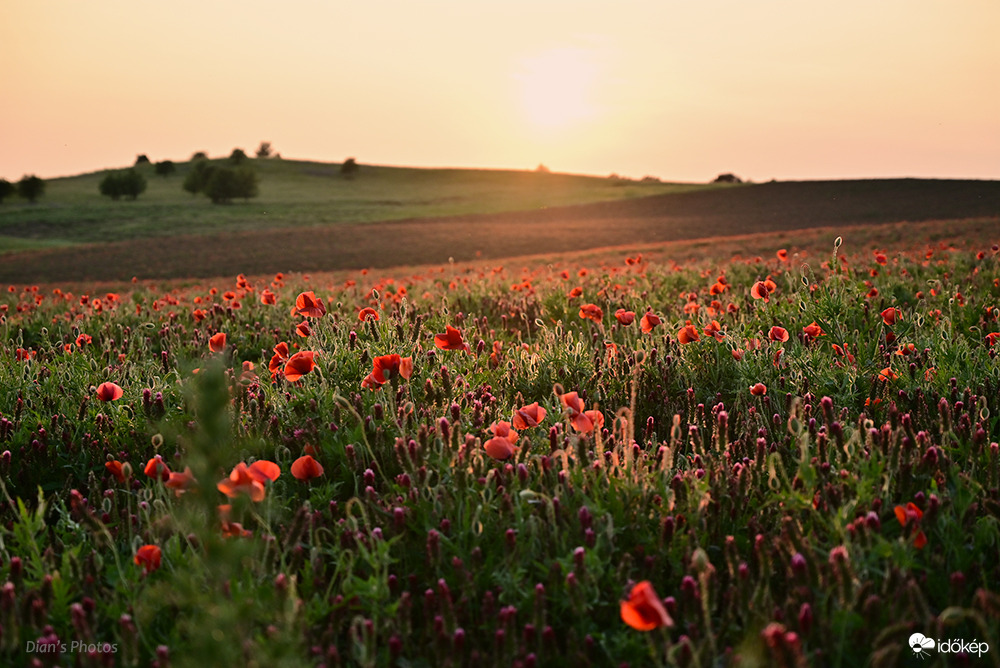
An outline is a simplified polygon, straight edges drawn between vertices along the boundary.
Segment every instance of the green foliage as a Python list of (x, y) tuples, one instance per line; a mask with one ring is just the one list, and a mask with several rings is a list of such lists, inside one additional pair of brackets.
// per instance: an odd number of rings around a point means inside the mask
[(231, 165), (238, 166), (244, 164), (248, 159), (248, 157), (244, 150), (240, 148), (234, 148), (229, 157), (229, 162)]
[(17, 191), (17, 187), (13, 184), (5, 179), (0, 179), (0, 204), (2, 204), (5, 199), (12, 195)]
[(264, 159), (272, 157), (273, 152), (271, 143), (267, 141), (262, 141), (259, 146), (256, 152), (256, 158), (260, 159)]
[(151, 162), (149, 158), (146, 154), (139, 154), (136, 159), (134, 165), (137, 166), (149, 164)]
[(234, 198), (242, 198), (247, 199), (257, 196), (259, 191), (256, 171), (251, 166), (242, 166), (237, 168), (217, 167), (212, 170), (204, 187), (205, 194), (216, 204), (229, 204)]
[(355, 158), (351, 157), (341, 163), (340, 172), (343, 176), (352, 177), (358, 174), (360, 170), (360, 168)]
[(156, 175), (166, 177), (174, 174), (177, 170), (175, 163), (170, 160), (164, 160), (159, 162), (155, 163), (154, 170)]
[(99, 186), (100, 193), (116, 201), (122, 197), (135, 201), (147, 188), (147, 179), (135, 169), (129, 169), (108, 173), (101, 182)]
[(17, 185), (18, 195), (34, 204), (40, 196), (41, 197), (45, 190), (45, 181), (35, 175), (24, 175)]
[(204, 191), (210, 179), (216, 168), (206, 159), (199, 159), (192, 162), (183, 182), (182, 186), (184, 190), (194, 195)]

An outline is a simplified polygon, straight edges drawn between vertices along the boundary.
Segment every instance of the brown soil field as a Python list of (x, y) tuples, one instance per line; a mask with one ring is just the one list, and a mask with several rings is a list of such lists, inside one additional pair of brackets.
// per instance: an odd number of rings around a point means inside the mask
[[(733, 188), (656, 196), (623, 201), (513, 213), (175, 237), (69, 247), (8, 254), (0, 258), (0, 282), (23, 283), (78, 281), (124, 281), (134, 276), (143, 279), (192, 278), (297, 271), (313, 272), (429, 264), (580, 251), (608, 247), (634, 248), (677, 240), (714, 239), (702, 244), (705, 251), (717, 252), (726, 244), (721, 238), (819, 228), (976, 219), (975, 224), (935, 223), (945, 230), (952, 226), (995, 243), (1000, 229), (1000, 181), (975, 181), (899, 179), (883, 180), (803, 182), (777, 182)], [(906, 225), (893, 227), (892, 234), (902, 240), (916, 241)]]

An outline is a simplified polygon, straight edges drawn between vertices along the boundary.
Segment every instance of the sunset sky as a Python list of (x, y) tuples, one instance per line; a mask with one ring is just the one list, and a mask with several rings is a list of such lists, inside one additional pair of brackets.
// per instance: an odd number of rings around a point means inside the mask
[(559, 172), (706, 181), (725, 171), (753, 180), (882, 177), (1000, 178), (1000, 3), (996, 0), (661, 0), (612, 2), (583, 0), (288, 0), (169, 0), (0, 0), (0, 177), (15, 180), (30, 172), (46, 178), (129, 165), (140, 152), (155, 160), (186, 160), (198, 149), (219, 157), (239, 146), (251, 154), (264, 139), (286, 158), (339, 162), (352, 155), (362, 164), (533, 169), (539, 162)]

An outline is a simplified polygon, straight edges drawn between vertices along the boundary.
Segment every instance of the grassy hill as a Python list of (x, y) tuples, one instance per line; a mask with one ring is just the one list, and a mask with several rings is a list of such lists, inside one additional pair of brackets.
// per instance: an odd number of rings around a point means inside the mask
[(277, 160), (257, 161), (261, 183), (260, 198), (221, 207), (182, 191), (181, 184), (190, 164), (181, 164), (179, 173), (164, 180), (148, 170), (149, 189), (137, 202), (114, 202), (97, 194), (102, 172), (51, 181), (45, 198), (34, 206), (21, 203), (0, 205), (0, 282), (119, 281), (134, 277), (159, 279), (397, 266), (578, 251), (606, 247), (839, 226), (942, 220), (985, 220), (986, 227), (1000, 228), (1000, 181), (925, 180), (905, 179), (765, 183), (731, 186), (634, 182), (607, 178), (515, 171), (363, 167), (357, 178), (344, 178), (337, 164)]
[(273, 159), (252, 161), (260, 177), (260, 197), (224, 206), (214, 205), (204, 196), (193, 196), (181, 188), (192, 163), (179, 163), (177, 173), (169, 177), (156, 177), (150, 164), (138, 167), (148, 180), (148, 190), (135, 201), (112, 201), (97, 192), (105, 171), (47, 181), (46, 193), (35, 206), (14, 198), (0, 206), (0, 252), (83, 243), (104, 243), (153, 237), (315, 226), (514, 211), (632, 198), (709, 187), (704, 185), (645, 182), (587, 176), (520, 171), (404, 168), (361, 165), (360, 173), (351, 179), (341, 175), (339, 164)]

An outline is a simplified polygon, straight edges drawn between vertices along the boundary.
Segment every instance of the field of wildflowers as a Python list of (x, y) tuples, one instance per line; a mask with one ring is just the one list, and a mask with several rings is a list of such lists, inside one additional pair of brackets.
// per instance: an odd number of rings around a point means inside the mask
[(623, 254), (584, 264), (562, 261), (524, 267), (447, 265), (398, 275), (274, 276), (82, 294), (53, 286), (12, 286), (0, 296), (0, 661), (3, 665), (714, 666), (883, 666), (920, 664), (910, 636), (975, 641), (980, 653), (930, 654), (958, 665), (998, 665), (1000, 634), (1000, 452), (1000, 258), (995, 239), (846, 251), (839, 239), (822, 255), (773, 248), (767, 257), (683, 264)]

